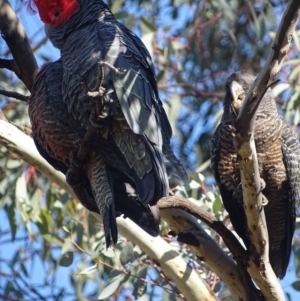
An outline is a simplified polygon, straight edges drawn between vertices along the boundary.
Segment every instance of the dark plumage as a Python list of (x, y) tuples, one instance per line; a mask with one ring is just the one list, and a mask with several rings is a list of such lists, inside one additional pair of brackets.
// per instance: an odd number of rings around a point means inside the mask
[[(268, 200), (268, 204), (264, 208), (268, 230), (270, 247), (269, 254), (270, 262), (277, 277), (284, 278), (289, 261), (292, 240), (295, 227), (295, 222), (300, 190), (300, 147), (294, 133), (278, 113), (272, 91), (269, 89), (262, 100), (257, 112), (254, 128), (254, 137), (258, 158), (260, 177), (265, 181), (266, 185), (262, 192)], [(224, 205), (228, 212), (234, 228), (249, 250), (250, 244), (243, 207), (242, 195), (238, 187), (240, 183), (240, 173), (233, 143), (232, 130), (230, 126), (234, 126), (240, 108), (250, 87), (256, 78), (246, 73), (237, 72), (231, 75), (226, 82), (226, 92), (224, 100), (224, 112), (221, 122), (213, 136), (211, 153), (212, 167), (214, 175), (219, 187)]]
[[(37, 75), (35, 81), (29, 101), (29, 115), (32, 123), (32, 127), (34, 138), (37, 148), (42, 156), (55, 168), (66, 174), (71, 166), (70, 158), (70, 154), (74, 149), (77, 150), (80, 146), (84, 135), (76, 130), (80, 127), (80, 123), (73, 118), (68, 112), (66, 105), (62, 101), (62, 86), (63, 68), (61, 60), (56, 62), (47, 64), (43, 66)], [(112, 181), (112, 191), (114, 195), (114, 201), (112, 210), (109, 210), (110, 214), (114, 213), (115, 206), (116, 216), (123, 214), (128, 217), (153, 236), (157, 236), (159, 232), (159, 213), (156, 206), (149, 206), (140, 201), (135, 190), (132, 182), (121, 173), (111, 168), (104, 165), (101, 160), (94, 162), (91, 158), (87, 158), (87, 165), (82, 168), (80, 180), (74, 190), (82, 204), (91, 211), (99, 213), (98, 200), (95, 199), (87, 172), (90, 170), (102, 170), (104, 166), (110, 178), (102, 180), (105, 182)], [(103, 151), (101, 147), (101, 142), (97, 141), (91, 146), (95, 153), (94, 158)], [(111, 229), (114, 242), (117, 238), (117, 229)], [(115, 154), (111, 151), (112, 160), (119, 161)], [(115, 225), (115, 216), (109, 216), (109, 219), (113, 219)], [(110, 225), (106, 223), (105, 227), (109, 229)], [(104, 149), (109, 153), (110, 149)]]
[[(61, 52), (63, 69), (62, 90), (62, 99), (69, 113), (77, 123), (75, 132), (82, 138), (92, 125), (98, 129), (85, 169), (100, 212), (103, 217), (107, 243), (109, 244), (111, 234), (115, 241), (116, 233), (116, 223), (114, 217), (114, 181), (115, 176), (111, 169), (131, 183), (140, 201), (144, 204), (155, 205), (160, 198), (167, 196), (169, 187), (167, 170), (184, 182), (186, 178), (186, 174), (183, 168), (172, 152), (170, 145), (172, 131), (159, 97), (153, 64), (150, 55), (145, 46), (138, 37), (117, 21), (105, 3), (100, 0), (58, 0), (34, 0), (42, 20), (46, 23), (46, 33), (54, 46), (58, 47)], [(66, 178), (72, 181), (69, 172)]]

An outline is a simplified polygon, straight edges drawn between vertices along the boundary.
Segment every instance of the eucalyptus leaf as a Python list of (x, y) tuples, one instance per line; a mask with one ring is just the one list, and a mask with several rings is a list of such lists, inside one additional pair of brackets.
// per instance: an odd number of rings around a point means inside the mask
[(94, 265), (89, 267), (81, 271), (80, 274), (87, 275), (94, 273), (97, 269), (97, 265), (96, 264)]
[(98, 300), (103, 300), (109, 297), (117, 290), (125, 276), (125, 274), (120, 271), (116, 270), (113, 270), (109, 275), (108, 282), (105, 287), (101, 292), (98, 298)]
[(112, 13), (114, 13), (116, 17), (116, 14), (122, 5), (123, 5), (124, 1), (125, 0), (116, 0), (115, 2), (114, 0), (112, 7), (111, 5), (111, 9)]
[(157, 30), (157, 29), (156, 25), (149, 20), (144, 17), (141, 17), (141, 20), (140, 25), (142, 29), (142, 30), (145, 34), (151, 32), (156, 32)]
[(25, 205), (29, 203), (29, 199), (27, 189), (27, 185), (24, 172), (17, 180), (16, 185), (16, 201), (17, 201)]
[(16, 234), (17, 230), (16, 216), (15, 213), (15, 206), (13, 202), (11, 205), (6, 205), (4, 208), (6, 212), (10, 226), (11, 232), (11, 238), (13, 242), (15, 239)]
[(201, 185), (197, 182), (194, 180), (192, 180), (189, 184), (190, 189), (197, 189), (201, 187)]
[(64, 242), (64, 240), (58, 235), (53, 233), (51, 234), (44, 234), (43, 236), (45, 240), (49, 242), (57, 245), (62, 247)]
[(122, 248), (120, 256), (120, 262), (124, 265), (133, 260), (134, 256), (133, 258), (134, 253), (133, 248), (133, 244), (131, 242), (127, 242), (123, 248)]
[(142, 268), (138, 273), (137, 275), (138, 279), (134, 282), (133, 287), (134, 285), (134, 291), (133, 289), (132, 295), (137, 299), (138, 299), (144, 295), (146, 293), (147, 289), (147, 284), (145, 281), (147, 275), (148, 269), (148, 267), (144, 268)]
[(70, 251), (68, 251), (63, 254), (63, 255), (59, 260), (58, 264), (61, 266), (66, 267), (70, 266), (73, 262), (74, 253)]
[(223, 204), (220, 198), (221, 197), (218, 197), (214, 200), (212, 208), (213, 209), (213, 213), (216, 214), (220, 211), (221, 211), (221, 210), (223, 206)]
[(298, 280), (294, 282), (293, 281), (292, 286), (295, 290), (300, 291), (300, 280)]

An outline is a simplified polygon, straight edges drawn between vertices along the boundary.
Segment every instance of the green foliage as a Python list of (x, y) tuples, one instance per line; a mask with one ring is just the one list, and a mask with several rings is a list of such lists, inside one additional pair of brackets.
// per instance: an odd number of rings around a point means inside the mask
[(120, 285), (125, 276), (122, 272), (123, 271), (113, 270), (112, 270), (108, 276), (108, 281), (105, 287), (100, 294), (98, 298), (98, 300), (104, 300), (111, 296), (118, 288)]
[(292, 286), (295, 290), (300, 291), (300, 280), (298, 280), (294, 282), (293, 281)]
[[(209, 166), (209, 140), (220, 118), (224, 83), (227, 76), (236, 70), (244, 70), (257, 75), (264, 64), (284, 6), (281, 1), (263, 1), (221, 0), (195, 1), (173, 0), (166, 1), (132, 0), (109, 0), (109, 4), (116, 17), (141, 36), (152, 55), (155, 63), (160, 93), (174, 133), (174, 150), (189, 172), (190, 182), (186, 187), (171, 187), (174, 193), (183, 195), (199, 206), (213, 213), (229, 227), (229, 223), (218, 192), (215, 188)], [(164, 275), (162, 270), (137, 247), (121, 238), (113, 249), (106, 250), (103, 232), (96, 219), (88, 214), (81, 204), (30, 166), (0, 145), (0, 216), (2, 220), (0, 226), (0, 242), (1, 246), (0, 261), (1, 278), (0, 287), (0, 300), (13, 300), (120, 300), (123, 295), (129, 300), (181, 300), (181, 296), (174, 284)], [(294, 35), (294, 43), (279, 77), (283, 80), (274, 89), (279, 105), (287, 119), (297, 131), (300, 117), (299, 107), (300, 101), (300, 60), (297, 56), (300, 50), (300, 27)], [(210, 271), (204, 263), (196, 259), (188, 248), (167, 235), (170, 228), (162, 221), (161, 233), (174, 249), (180, 253), (222, 299), (230, 300), (230, 294), (216, 275)], [(17, 101), (0, 98), (0, 105), (8, 120), (22, 126), (30, 127), (26, 105)], [(30, 36), (33, 46), (38, 45), (44, 38), (38, 18), (24, 15), (21, 1), (14, 0), (13, 5)], [(24, 85), (9, 72), (0, 69), (0, 88), (27, 93)], [(295, 277), (289, 288), (300, 291), (300, 271), (299, 222), (297, 228), (294, 251)], [(49, 55), (54, 51), (48, 43), (35, 51), (40, 64), (54, 58)], [(205, 230), (227, 251), (225, 244), (211, 229), (201, 223)], [(0, 46), (0, 58), (9, 58), (9, 53), (2, 39)], [(29, 17), (35, 18), (33, 23), (26, 21)], [(39, 272), (38, 278), (33, 272), (36, 268)], [(291, 293), (287, 297), (292, 300)]]

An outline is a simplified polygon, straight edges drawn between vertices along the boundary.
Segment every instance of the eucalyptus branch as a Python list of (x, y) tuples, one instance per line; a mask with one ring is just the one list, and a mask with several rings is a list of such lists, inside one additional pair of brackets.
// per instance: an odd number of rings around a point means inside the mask
[(35, 146), (33, 139), (12, 124), (4, 120), (0, 120), (0, 144), (6, 147), (10, 152), (18, 155), (22, 159), (30, 164), (34, 166), (41, 172), (51, 180), (56, 183), (76, 198), (76, 196), (72, 189), (68, 186), (65, 180), (65, 176), (60, 172), (56, 170), (43, 158), (41, 156), (38, 152)]
[(254, 123), (256, 111), (262, 98), (267, 89), (275, 80), (275, 78), (281, 67), (283, 60), (289, 49), (293, 33), (300, 14), (300, 4), (299, 0), (291, 0), (286, 9), (265, 66), (260, 73), (255, 81), (248, 94), (237, 119), (235, 127), (236, 131), (234, 141), (235, 146), (238, 156), (238, 160), (240, 168), (245, 212), (250, 236), (252, 242), (248, 262), (248, 271), (251, 276), (259, 286), (266, 300), (283, 301), (284, 295), (281, 287), (270, 265), (268, 255), (269, 251), (268, 236), (262, 201), (260, 177), (254, 139)]
[[(160, 237), (155, 238), (149, 235), (128, 219), (118, 218), (117, 223), (120, 234), (141, 247), (141, 249), (161, 267), (164, 272), (177, 286), (184, 295), (187, 300), (193, 300), (197, 301), (208, 300), (215, 300), (217, 299), (204, 282), (199, 276), (185, 261), (177, 252), (173, 251), (171, 247)], [(5, 146), (13, 153), (17, 154), (23, 159), (34, 166), (49, 178), (55, 182), (76, 198), (73, 190), (69, 187), (65, 181), (65, 176), (61, 173), (57, 171), (42, 158), (36, 149), (32, 138), (27, 135), (13, 125), (4, 120), (0, 120), (0, 144)], [(244, 286), (239, 281), (240, 277), (235, 264), (232, 259), (226, 255), (210, 237), (206, 236), (201, 242), (201, 248), (207, 262), (211, 262), (211, 266), (215, 266), (215, 270), (226, 283), (230, 289), (240, 296)], [(198, 257), (201, 257), (198, 250)], [(244, 292), (243, 296), (248, 295)], [(211, 242), (210, 246), (207, 242)]]
[[(127, 218), (127, 219), (122, 218), (117, 218), (117, 222), (119, 233), (135, 244), (139, 245), (141, 249), (161, 267), (164, 272), (176, 285), (188, 301), (192, 301), (217, 300), (203, 280), (185, 261), (180, 255), (171, 248), (169, 244), (160, 237), (152, 237)], [(32, 138), (5, 120), (0, 120), (0, 145), (4, 146), (12, 153), (16, 154), (25, 161), (34, 166), (51, 180), (59, 185), (75, 198), (77, 197), (74, 192), (66, 182), (64, 175), (56, 170), (43, 159), (38, 152), (35, 146)], [(94, 214), (97, 218), (101, 220), (100, 215)]]
[[(140, 228), (135, 225), (130, 219), (118, 218), (118, 229), (120, 234), (127, 238), (132, 242), (140, 247), (163, 271), (166, 276), (176, 283), (176, 285), (180, 292), (185, 296), (186, 300), (204, 300), (217, 301), (217, 298), (204, 281), (200, 277), (195, 270), (191, 268), (177, 252), (171, 249), (169, 244), (160, 237), (152, 237)], [(214, 254), (215, 250), (209, 250)]]
[(199, 219), (208, 225), (212, 229), (216, 231), (222, 238), (229, 249), (233, 255), (234, 258), (238, 257), (243, 259), (245, 263), (247, 257), (245, 249), (241, 245), (237, 239), (230, 230), (226, 228), (222, 222), (216, 219), (216, 217), (212, 214), (195, 205), (191, 202), (184, 198), (179, 196), (172, 196), (170, 197), (161, 199), (158, 204), (160, 210), (173, 209), (171, 208), (177, 209), (181, 209)]
[(11, 52), (14, 59), (13, 70), (17, 76), (21, 79), (29, 90), (32, 88), (34, 77), (38, 69), (36, 61), (26, 34), (23, 27), (16, 16), (8, 1), (6, 0), (0, 0), (0, 30), (3, 38), (7, 44)]
[[(232, 258), (228, 256), (208, 234), (204, 231), (195, 218), (183, 210), (171, 208), (171, 203), (169, 209), (164, 205), (165, 209), (161, 209), (161, 216), (169, 225), (174, 235), (177, 235), (179, 241), (186, 243), (191, 250), (198, 258), (206, 263), (212, 271), (218, 275), (224, 282), (230, 291), (235, 300), (255, 301), (259, 299), (257, 289), (254, 288), (248, 276), (243, 271), (239, 270)], [(166, 200), (162, 199), (159, 203), (160, 208), (160, 204), (165, 202)]]

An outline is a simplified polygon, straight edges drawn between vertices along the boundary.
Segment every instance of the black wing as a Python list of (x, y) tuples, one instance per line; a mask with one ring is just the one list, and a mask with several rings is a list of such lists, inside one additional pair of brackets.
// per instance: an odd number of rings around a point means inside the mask
[[(68, 112), (67, 107), (62, 101), (62, 94), (61, 90), (63, 66), (60, 59), (54, 63), (46, 64), (37, 75), (31, 96), (29, 102), (29, 113), (32, 123), (34, 139), (37, 149), (49, 164), (66, 175), (70, 167), (69, 156), (71, 151), (78, 148), (81, 142), (80, 125)], [(121, 174), (116, 176), (114, 184), (115, 208), (118, 215), (124, 214), (132, 220), (151, 235), (158, 235), (159, 231), (159, 216), (153, 214), (150, 207), (141, 203), (135, 191), (132, 187), (128, 179)], [(83, 173), (81, 176), (81, 182), (79, 186), (73, 188), (80, 202), (89, 210), (98, 213), (99, 211), (87, 176)], [(104, 150), (109, 152), (109, 148)]]
[(238, 235), (242, 238), (247, 248), (250, 246), (250, 242), (248, 238), (246, 218), (243, 206), (242, 190), (239, 189), (240, 179), (240, 173), (233, 143), (231, 131), (228, 124), (221, 122), (214, 134), (211, 143), (211, 165), (214, 176), (219, 188), (224, 206), (228, 213), (233, 226)]

